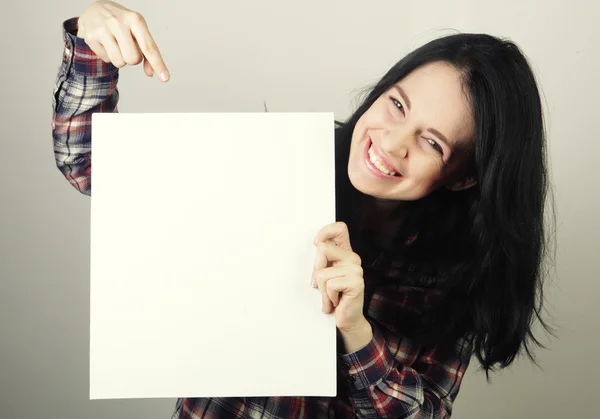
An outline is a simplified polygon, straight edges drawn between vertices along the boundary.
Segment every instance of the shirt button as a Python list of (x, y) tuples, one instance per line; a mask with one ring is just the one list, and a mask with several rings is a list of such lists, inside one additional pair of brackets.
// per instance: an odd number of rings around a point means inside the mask
[(348, 380), (350, 383), (354, 383), (356, 380), (356, 376), (352, 375), (351, 374), (348, 378)]
[(349, 368), (351, 367), (349, 363), (345, 362), (344, 361), (342, 365), (347, 369), (351, 369)]

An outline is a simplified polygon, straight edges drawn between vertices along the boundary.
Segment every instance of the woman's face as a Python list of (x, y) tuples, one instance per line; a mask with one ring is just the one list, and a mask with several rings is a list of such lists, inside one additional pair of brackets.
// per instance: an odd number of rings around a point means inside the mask
[(442, 62), (434, 62), (416, 69), (378, 98), (358, 121), (352, 135), (348, 174), (351, 182), (359, 191), (377, 198), (391, 200), (418, 200), (441, 186), (455, 190), (465, 189), (475, 183), (467, 177), (465, 169), (472, 145), (474, 126), (470, 104), (461, 82), (459, 72), (449, 64)]

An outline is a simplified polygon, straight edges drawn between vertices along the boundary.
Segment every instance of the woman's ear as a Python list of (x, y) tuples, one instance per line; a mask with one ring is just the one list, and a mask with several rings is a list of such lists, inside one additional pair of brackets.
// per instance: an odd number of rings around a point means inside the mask
[(468, 189), (472, 187), (477, 184), (477, 182), (475, 178), (471, 176), (467, 176), (457, 181), (452, 182), (447, 185), (446, 184), (446, 188), (452, 191), (460, 191)]

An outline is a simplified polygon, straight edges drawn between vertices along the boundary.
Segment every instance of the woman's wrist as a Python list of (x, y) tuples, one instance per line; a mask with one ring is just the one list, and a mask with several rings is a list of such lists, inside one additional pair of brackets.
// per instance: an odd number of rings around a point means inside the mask
[(373, 337), (373, 331), (371, 325), (365, 317), (357, 326), (349, 330), (338, 329), (344, 345), (345, 353), (353, 353), (367, 346)]

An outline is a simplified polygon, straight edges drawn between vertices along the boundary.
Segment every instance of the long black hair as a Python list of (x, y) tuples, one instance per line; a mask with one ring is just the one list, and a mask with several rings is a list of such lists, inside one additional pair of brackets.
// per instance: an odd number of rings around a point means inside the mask
[[(550, 328), (542, 317), (544, 266), (548, 241), (546, 219), (549, 189), (546, 155), (546, 140), (541, 101), (535, 77), (525, 56), (513, 42), (484, 34), (453, 34), (432, 41), (413, 51), (393, 66), (371, 90), (353, 114), (336, 128), (337, 217), (348, 224), (353, 242), (366, 249), (370, 243), (362, 233), (363, 195), (350, 184), (346, 171), (352, 134), (358, 120), (377, 98), (415, 69), (428, 63), (442, 61), (452, 65), (461, 73), (463, 86), (471, 104), (475, 127), (472, 153), (468, 169), (478, 182), (475, 186), (459, 192), (441, 188), (421, 200), (410, 203), (406, 218), (387, 251), (406, 261), (406, 276), (435, 279), (435, 286), (442, 297), (434, 308), (410, 325), (403, 321), (407, 335), (424, 344), (449, 345), (467, 334), (473, 338), (475, 354), (489, 379), (489, 372), (510, 365), (523, 349), (535, 362), (530, 343), (541, 345), (531, 331), (536, 319), (550, 332)], [(412, 233), (418, 233), (417, 241), (405, 246), (405, 239)]]

